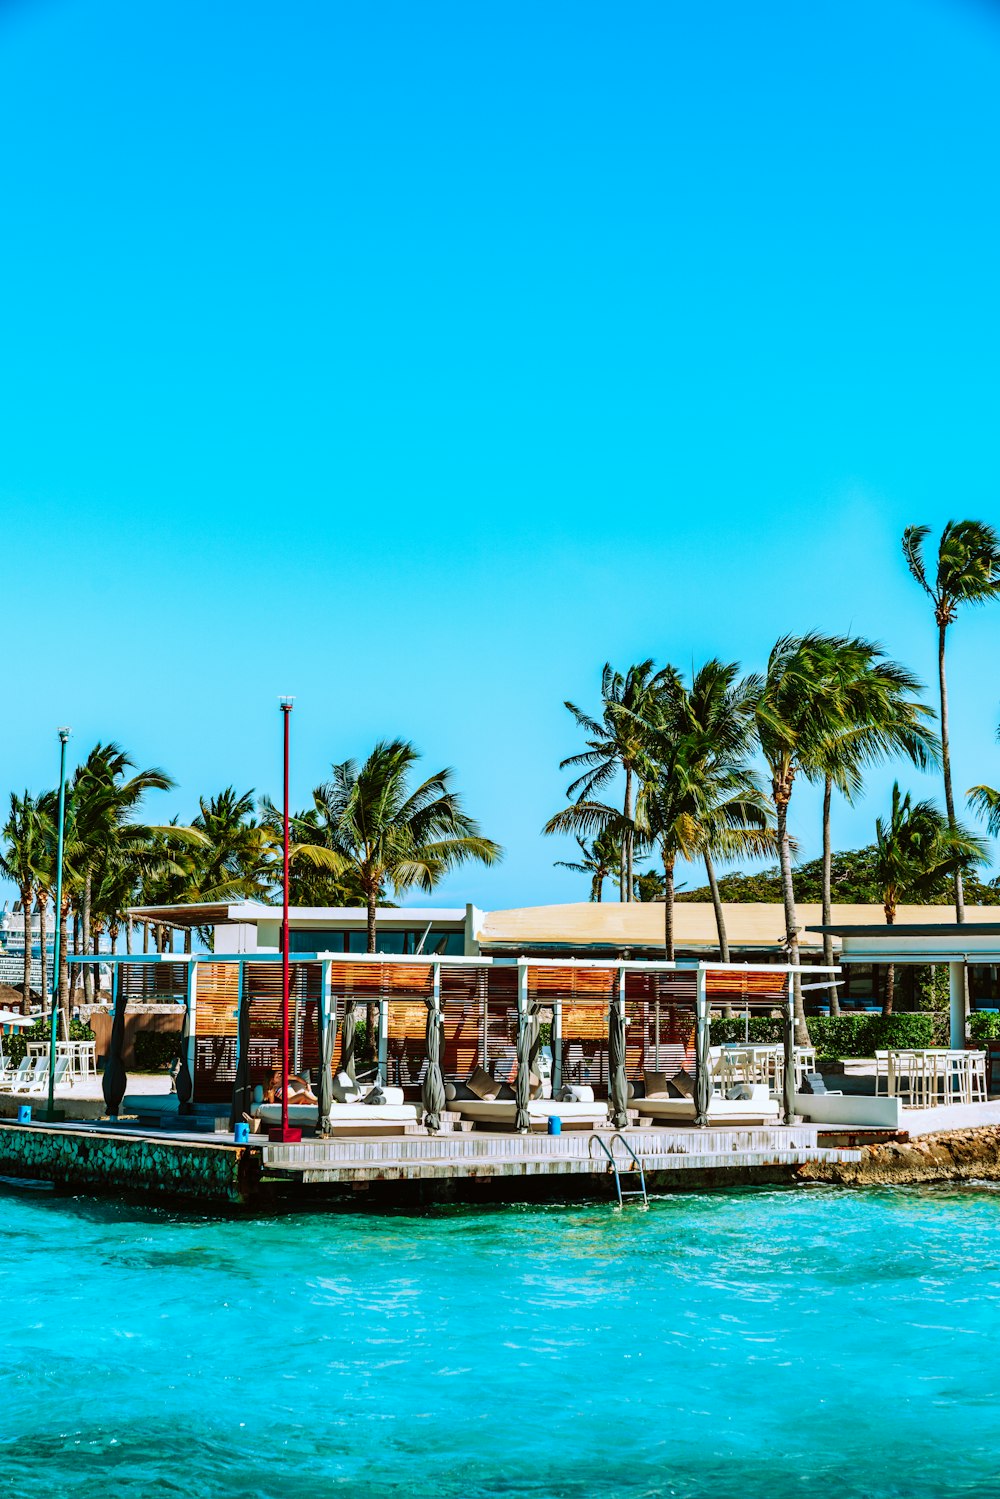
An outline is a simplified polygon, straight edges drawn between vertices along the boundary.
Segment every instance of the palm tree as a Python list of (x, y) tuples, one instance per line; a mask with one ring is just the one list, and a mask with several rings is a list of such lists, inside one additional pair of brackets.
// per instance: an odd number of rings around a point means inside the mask
[[(907, 900), (923, 900), (936, 895), (944, 879), (953, 876), (957, 864), (967, 871), (988, 861), (984, 841), (960, 825), (952, 827), (937, 807), (927, 800), (912, 804), (910, 793), (902, 797), (897, 781), (893, 786), (889, 819), (876, 819), (876, 850), (873, 873), (881, 889), (886, 924), (894, 924), (898, 905)], [(886, 970), (882, 1014), (892, 1013), (894, 999), (895, 967), (890, 963)]]
[(10, 809), (8, 819), (3, 829), (4, 848), (0, 856), (0, 874), (14, 883), (18, 889), (24, 920), (24, 948), (21, 1010), (24, 1015), (31, 1014), (32, 911), (39, 884), (39, 868), (42, 861), (42, 830), (36, 801), (26, 789), (22, 797), (10, 792)]
[[(781, 636), (771, 651), (763, 686), (755, 707), (756, 728), (761, 749), (770, 773), (786, 929), (785, 945), (790, 964), (799, 965), (798, 928), (792, 874), (788, 811), (796, 777), (800, 772), (809, 775), (829, 741), (845, 728), (845, 706), (834, 690), (837, 680), (836, 653), (849, 644), (844, 637), (830, 637), (814, 632), (801, 636)], [(797, 979), (793, 985), (797, 1041), (804, 1046), (810, 1042), (801, 996), (801, 986)]]
[(621, 849), (619, 844), (605, 832), (600, 832), (589, 845), (584, 837), (577, 836), (576, 840), (581, 852), (581, 862), (556, 861), (554, 867), (562, 867), (591, 877), (590, 901), (600, 903), (603, 898), (603, 886), (605, 879), (614, 877), (621, 865)]
[[(1000, 595), (1000, 541), (995, 530), (983, 522), (967, 520), (946, 523), (938, 548), (937, 567), (933, 582), (929, 580), (923, 556), (923, 544), (930, 532), (927, 526), (907, 527), (901, 543), (909, 571), (932, 602), (938, 631), (938, 667), (940, 700), (941, 756), (948, 823), (953, 832), (957, 825), (952, 784), (948, 700), (945, 663), (947, 629), (955, 620), (959, 606), (982, 604)], [(965, 919), (964, 895), (961, 865), (956, 863), (953, 874), (956, 920), (961, 924)]]
[(490, 866), (503, 855), (500, 846), (482, 835), (476, 823), (462, 810), (460, 799), (451, 786), (453, 771), (444, 768), (411, 789), (410, 774), (420, 755), (408, 741), (379, 741), (360, 768), (353, 759), (334, 766), (331, 780), (315, 790), (314, 799), (321, 808), (332, 838), (328, 868), (351, 881), (362, 893), (367, 910), (368, 952), (377, 951), (376, 913), (379, 901), (387, 887), (399, 895), (415, 887), (429, 893), (452, 868), (474, 860)]
[(633, 785), (641, 764), (645, 739), (645, 724), (655, 705), (662, 674), (654, 672), (654, 660), (648, 659), (629, 668), (624, 675), (606, 663), (602, 672), (601, 694), (602, 700), (601, 720), (596, 720), (568, 700), (565, 705), (581, 728), (590, 736), (585, 750), (562, 761), (559, 768), (583, 769), (583, 773), (568, 787), (567, 797), (589, 801), (622, 770), (625, 780), (623, 808), (619, 828), (623, 841), (620, 874), (620, 900), (627, 901), (633, 899), (634, 855)]
[(759, 855), (773, 851), (773, 833), (761, 786), (747, 762), (755, 707), (761, 684), (754, 677), (738, 683), (738, 666), (711, 659), (695, 674), (688, 690), (679, 672), (668, 666), (662, 673), (646, 749), (637, 814), (638, 826), (660, 847), (664, 876), (664, 954), (671, 961), (676, 953), (673, 933), (676, 859), (703, 858), (712, 890), (721, 951), (729, 955), (724, 917), (712, 856)]
[[(135, 762), (115, 743), (98, 743), (73, 776), (67, 800), (72, 803), (81, 895), (80, 911), (83, 951), (89, 953), (91, 945), (91, 912), (94, 881), (99, 865), (126, 856), (130, 844), (133, 851), (148, 840), (153, 830), (132, 820), (147, 792), (153, 789), (169, 790), (175, 784), (166, 773), (154, 767), (129, 775)], [(88, 1004), (94, 1000), (94, 976), (92, 966), (87, 964), (84, 976), (85, 994)]]
[[(851, 803), (862, 789), (865, 769), (898, 754), (904, 754), (920, 769), (938, 761), (938, 741), (929, 724), (933, 713), (914, 698), (921, 689), (920, 681), (903, 667), (886, 658), (881, 646), (857, 637), (836, 643), (831, 650), (832, 678), (827, 690), (827, 711), (836, 704), (840, 710), (805, 767), (810, 778), (823, 781), (822, 852), (822, 924), (828, 928), (832, 922), (832, 864), (831, 807), (834, 788)], [(824, 967), (834, 967), (833, 938), (829, 932), (823, 934)], [(840, 1014), (836, 986), (830, 984), (830, 1014)]]
[(774, 824), (761, 784), (749, 765), (754, 732), (754, 709), (763, 684), (756, 675), (739, 680), (739, 665), (712, 659), (695, 675), (687, 702), (692, 722), (701, 728), (711, 746), (714, 765), (728, 767), (728, 780), (717, 786), (709, 779), (700, 819), (702, 830), (702, 855), (715, 915), (721, 961), (729, 963), (730, 957), (724, 911), (715, 870), (715, 858), (756, 858), (774, 854)]

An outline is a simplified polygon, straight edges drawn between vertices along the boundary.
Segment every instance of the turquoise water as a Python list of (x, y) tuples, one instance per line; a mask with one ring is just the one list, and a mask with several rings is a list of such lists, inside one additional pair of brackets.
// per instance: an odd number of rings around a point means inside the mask
[(5, 1369), (0, 1398), (0, 1488), (22, 1496), (70, 1493), (77, 1499), (182, 1494), (192, 1499), (322, 1495), (623, 1497), (737, 1495), (743, 1498), (1000, 1495), (1000, 1193), (988, 1190), (754, 1192), (675, 1198), (618, 1216), (605, 1207), (458, 1212), (437, 1218), (317, 1216), (228, 1221), (113, 1207), (0, 1188)]

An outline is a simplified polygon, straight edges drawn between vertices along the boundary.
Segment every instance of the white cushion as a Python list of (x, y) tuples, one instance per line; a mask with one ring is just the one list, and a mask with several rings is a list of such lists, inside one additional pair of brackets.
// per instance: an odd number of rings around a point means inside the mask
[(562, 1088), (560, 1096), (561, 1101), (584, 1103), (594, 1103), (594, 1089), (588, 1085), (581, 1085), (567, 1084)]
[(347, 1072), (342, 1070), (335, 1075), (331, 1087), (332, 1098), (337, 1102), (354, 1102), (361, 1098), (361, 1089), (358, 1083), (352, 1080)]

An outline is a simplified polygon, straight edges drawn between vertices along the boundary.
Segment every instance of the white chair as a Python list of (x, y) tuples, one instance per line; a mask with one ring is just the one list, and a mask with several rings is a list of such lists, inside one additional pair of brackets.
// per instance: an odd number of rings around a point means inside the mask
[(48, 1057), (44, 1053), (32, 1058), (26, 1058), (27, 1067), (10, 1086), (10, 1092), (17, 1094), (24, 1094), (37, 1091), (35, 1085), (38, 1078), (47, 1078), (48, 1068)]
[[(47, 1091), (49, 1082), (48, 1057), (42, 1059), (44, 1066), (33, 1075), (28, 1085), (22, 1091), (30, 1095), (42, 1094)], [(69, 1059), (64, 1056), (57, 1057), (55, 1070), (52, 1076), (53, 1090), (59, 1087), (66, 1075), (69, 1065)]]
[(2, 1085), (12, 1091), (18, 1091), (15, 1085), (27, 1079), (33, 1069), (35, 1059), (25, 1056), (16, 1069), (7, 1069), (2, 1078)]

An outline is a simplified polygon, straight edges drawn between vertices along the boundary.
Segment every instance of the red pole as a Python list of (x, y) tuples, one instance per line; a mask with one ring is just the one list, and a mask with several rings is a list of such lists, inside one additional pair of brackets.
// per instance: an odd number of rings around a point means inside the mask
[(288, 1103), (290, 1073), (289, 1058), (289, 786), (290, 736), (290, 716), (293, 701), (285, 699), (280, 702), (284, 720), (284, 745), (283, 856), (282, 969), (282, 1103), (280, 1128), (268, 1132), (273, 1140), (290, 1143), (301, 1140), (301, 1130), (289, 1126)]
[(289, 756), (291, 703), (282, 703), (284, 723), (284, 790), (283, 841), (283, 907), (282, 930), (282, 1129), (286, 1135), (289, 1127), (288, 1109), (289, 1075), (289, 841)]

